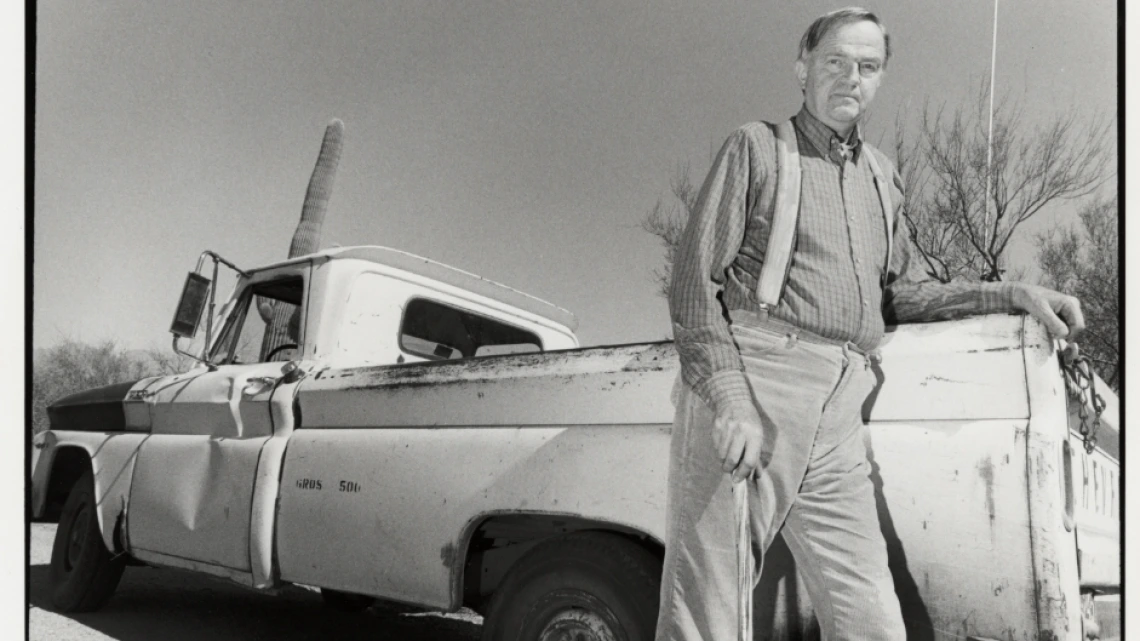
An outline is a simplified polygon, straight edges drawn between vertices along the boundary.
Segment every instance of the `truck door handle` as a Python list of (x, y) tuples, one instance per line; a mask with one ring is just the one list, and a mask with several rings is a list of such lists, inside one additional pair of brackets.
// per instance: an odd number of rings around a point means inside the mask
[(249, 396), (256, 395), (268, 387), (274, 386), (280, 382), (286, 384), (294, 383), (304, 377), (306, 373), (300, 367), (296, 361), (290, 361), (282, 367), (282, 375), (279, 377), (265, 376), (248, 378), (245, 386), (243, 389), (243, 394)]

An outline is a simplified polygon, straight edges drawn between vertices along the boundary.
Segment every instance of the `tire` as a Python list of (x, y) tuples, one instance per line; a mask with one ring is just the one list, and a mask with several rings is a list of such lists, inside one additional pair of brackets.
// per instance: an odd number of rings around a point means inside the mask
[(111, 597), (121, 578), (127, 559), (124, 554), (114, 559), (104, 544), (98, 521), (92, 472), (88, 470), (79, 479), (72, 488), (62, 510), (52, 550), (50, 569), (51, 603), (58, 612), (83, 612), (97, 610)]
[(560, 536), (538, 544), (518, 561), (492, 596), (483, 628), (483, 641), (553, 641), (559, 639), (572, 639), (576, 641), (653, 641), (657, 621), (662, 563), (653, 554), (619, 535), (589, 532)]
[(365, 610), (375, 602), (374, 598), (369, 596), (359, 594), (343, 592), (331, 589), (321, 588), (321, 595), (326, 607), (343, 612), (359, 612)]

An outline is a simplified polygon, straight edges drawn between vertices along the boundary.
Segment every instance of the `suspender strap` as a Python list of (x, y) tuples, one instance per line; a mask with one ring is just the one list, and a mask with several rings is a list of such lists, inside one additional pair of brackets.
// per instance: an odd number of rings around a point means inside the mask
[[(794, 239), (800, 205), (801, 189), (801, 166), (795, 129), (792, 120), (776, 125), (777, 181), (773, 215), (765, 256), (757, 283), (757, 298), (762, 309), (776, 307), (781, 297), (790, 267)], [(890, 186), (873, 151), (867, 146), (864, 151), (870, 165), (883, 212), (887, 238), (887, 255), (882, 284), (886, 285), (886, 276), (890, 268), (893, 244), (894, 210), (891, 201)]]
[(882, 285), (886, 286), (886, 278), (890, 268), (893, 243), (893, 236), (894, 210), (892, 206), (889, 185), (879, 164), (873, 152), (868, 148), (864, 148), (867, 157), (874, 176), (874, 181), (881, 203), (886, 224), (887, 242), (887, 251), (886, 266), (883, 273), (883, 280)]
[(776, 125), (777, 171), (777, 182), (773, 216), (765, 255), (757, 285), (757, 296), (761, 307), (775, 307), (780, 299), (790, 265), (793, 242), (799, 210), (801, 189), (801, 168), (796, 134), (792, 120)]

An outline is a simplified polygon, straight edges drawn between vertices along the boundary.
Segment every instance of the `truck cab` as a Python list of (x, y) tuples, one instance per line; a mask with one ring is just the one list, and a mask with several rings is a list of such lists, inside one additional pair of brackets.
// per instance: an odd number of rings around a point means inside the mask
[(389, 248), (368, 246), (333, 249), (249, 271), (239, 280), (218, 338), (210, 350), (210, 359), (218, 363), (251, 363), (263, 359), (283, 360), (278, 353), (254, 354), (261, 346), (265, 324), (244, 322), (251, 311), (271, 305), (292, 318), (290, 356), (330, 364), (376, 365), (467, 358), (499, 354), (574, 348), (579, 344), (573, 332), (577, 320), (568, 311), (508, 287), (434, 261)]
[[(122, 455), (106, 459), (107, 471), (93, 458), (96, 486), (116, 496), (97, 515), (105, 544), (121, 551), (128, 540), (135, 556), (158, 555), (192, 561), (195, 568), (211, 567), (230, 579), (251, 572), (249, 524), (230, 515), (252, 513), (254, 498), (254, 474), (262, 450), (274, 435), (287, 436), (290, 417), (298, 381), (316, 368), (391, 365), (576, 348), (575, 317), (561, 308), (508, 287), (425, 258), (389, 248), (366, 246), (332, 249), (239, 273), (233, 292), (207, 323), (217, 325), (216, 333), (210, 331), (197, 367), (178, 375), (145, 379), (130, 385), (125, 395), (92, 405), (89, 395), (58, 402), (50, 411), (53, 430), (39, 437), (36, 447), (33, 511), (37, 515), (62, 509), (61, 481), (50, 491), (46, 476), (53, 467), (55, 431), (99, 432), (125, 436), (115, 442)], [(130, 487), (135, 474), (147, 480)], [(275, 322), (285, 330), (270, 336)], [(100, 412), (111, 406), (111, 422)], [(131, 519), (124, 519), (129, 498)], [(245, 576), (248, 584), (265, 581)], [(100, 440), (94, 433), (79, 438)]]

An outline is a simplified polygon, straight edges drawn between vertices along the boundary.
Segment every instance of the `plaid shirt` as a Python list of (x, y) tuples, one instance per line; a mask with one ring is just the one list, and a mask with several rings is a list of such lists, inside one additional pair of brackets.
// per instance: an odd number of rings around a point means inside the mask
[[(782, 299), (769, 316), (838, 343), (850, 342), (869, 352), (881, 342), (886, 324), (946, 319), (972, 314), (1013, 311), (1013, 284), (961, 282), (944, 284), (929, 278), (912, 248), (905, 224), (899, 224), (903, 199), (901, 181), (890, 160), (862, 140), (858, 128), (845, 146), (832, 130), (802, 108), (795, 118), (802, 170), (801, 202), (792, 261)], [(676, 251), (669, 301), (675, 340), (680, 357), (684, 381), (718, 413), (732, 403), (752, 402), (741, 359), (729, 331), (728, 310), (760, 311), (755, 291), (766, 248), (774, 204), (776, 164), (775, 134), (766, 123), (749, 123), (731, 134), (721, 149), (701, 189), (696, 206)], [(896, 210), (894, 245), (885, 288), (881, 284), (887, 258), (886, 222), (866, 153), (875, 153), (884, 172), (894, 177), (891, 200)]]

